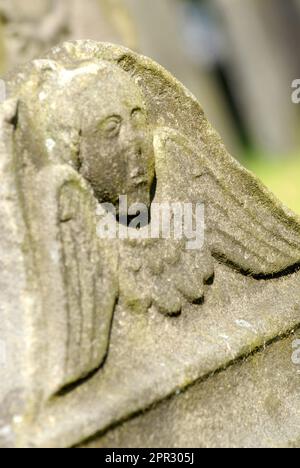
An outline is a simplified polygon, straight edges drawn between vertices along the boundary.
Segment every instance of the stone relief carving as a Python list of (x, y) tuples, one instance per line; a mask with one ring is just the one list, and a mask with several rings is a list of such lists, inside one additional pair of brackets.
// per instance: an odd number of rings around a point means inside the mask
[[(2, 213), (10, 209), (9, 200), (22, 222), (15, 230), (22, 234), (8, 263), (20, 257), (27, 299), (17, 306), (26, 317), (28, 348), (26, 352), (27, 380), (26, 387), (34, 410), (29, 411), (36, 418), (44, 401), (56, 401), (90, 384), (96, 373), (101, 374), (109, 349), (113, 318), (117, 307), (126, 314), (142, 321), (141, 315), (160, 313), (176, 327), (177, 316), (194, 304), (200, 316), (220, 264), (253, 282), (272, 280), (296, 272), (300, 262), (300, 221), (285, 208), (249, 173), (230, 156), (205, 118), (201, 107), (183, 86), (156, 64), (125, 49), (89, 41), (78, 41), (55, 48), (46, 56), (23, 67), (8, 79), (9, 99), (2, 105), (1, 116), (4, 137), (1, 151), (3, 179), (13, 181), (2, 199)], [(161, 239), (100, 239), (97, 235), (97, 204), (110, 202), (118, 209), (119, 195), (127, 195), (130, 203), (144, 203), (149, 209), (154, 202), (203, 203), (205, 208), (205, 244), (201, 250), (187, 250), (185, 240)]]

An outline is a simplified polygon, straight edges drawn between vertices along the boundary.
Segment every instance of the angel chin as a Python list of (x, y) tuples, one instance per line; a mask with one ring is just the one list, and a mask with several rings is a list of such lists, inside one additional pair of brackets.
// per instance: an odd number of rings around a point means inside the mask
[(120, 196), (119, 203), (121, 210), (117, 210), (114, 205), (109, 203), (99, 204), (96, 213), (99, 220), (97, 223), (97, 234), (100, 239), (163, 239), (186, 240), (186, 250), (201, 250), (204, 245), (205, 221), (205, 212), (203, 203), (196, 204), (179, 202), (175, 203), (152, 203), (150, 211), (146, 205), (137, 203), (128, 207), (126, 196)]

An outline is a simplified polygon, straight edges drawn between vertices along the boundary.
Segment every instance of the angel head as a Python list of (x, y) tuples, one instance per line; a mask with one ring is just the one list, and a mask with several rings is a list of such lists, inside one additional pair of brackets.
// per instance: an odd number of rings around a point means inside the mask
[(120, 195), (127, 195), (129, 204), (138, 202), (149, 206), (151, 187), (154, 176), (154, 164), (153, 133), (150, 125), (146, 106), (140, 89), (128, 75), (116, 65), (104, 61), (98, 62), (82, 62), (71, 68), (63, 67), (53, 61), (36, 61), (36, 66), (42, 68), (39, 79), (38, 92), (38, 120), (43, 122), (43, 138), (46, 144), (48, 155), (52, 162), (68, 162), (90, 183), (98, 202), (108, 202), (117, 205)]
[(80, 172), (91, 184), (98, 200), (117, 203), (120, 195), (127, 195), (130, 203), (140, 202), (149, 205), (151, 184), (154, 176), (154, 162), (152, 130), (148, 120), (147, 110), (140, 91), (138, 87), (126, 73), (115, 66), (110, 65), (101, 70), (90, 90), (87, 90), (85, 104), (87, 112), (82, 112), (80, 155)]

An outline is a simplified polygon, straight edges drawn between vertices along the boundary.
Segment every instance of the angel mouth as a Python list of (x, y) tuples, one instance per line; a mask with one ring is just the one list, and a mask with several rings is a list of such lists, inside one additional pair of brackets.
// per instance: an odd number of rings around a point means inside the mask
[(130, 186), (135, 188), (130, 190), (134, 190), (134, 189), (143, 185), (143, 186), (147, 186), (148, 184), (148, 179), (147, 174), (146, 174), (143, 172), (139, 172), (130, 176)]
[(133, 178), (133, 182), (135, 187), (139, 187), (143, 185), (147, 185), (148, 181), (147, 181), (146, 177), (138, 177), (134, 179)]
[(139, 185), (147, 182), (147, 175), (143, 169), (141, 168), (136, 168), (132, 170), (130, 174), (130, 178), (134, 183), (135, 185)]

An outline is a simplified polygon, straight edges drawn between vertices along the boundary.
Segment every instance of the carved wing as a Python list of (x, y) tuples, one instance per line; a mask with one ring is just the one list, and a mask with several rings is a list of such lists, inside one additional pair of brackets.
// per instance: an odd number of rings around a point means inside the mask
[(205, 152), (195, 146), (188, 138), (173, 130), (163, 129), (157, 131), (154, 140), (156, 159), (156, 169), (160, 196), (165, 199), (196, 203), (203, 202), (205, 209), (206, 241), (212, 254), (218, 259), (236, 268), (243, 273), (262, 278), (286, 273), (300, 265), (300, 224), (294, 215), (283, 206), (254, 176), (244, 169), (232, 158), (228, 157), (220, 162), (206, 156)]
[(205, 296), (205, 290), (213, 279), (213, 267), (212, 258), (214, 257), (243, 273), (258, 278), (267, 278), (293, 271), (300, 263), (300, 226), (293, 214), (284, 208), (255, 177), (238, 165), (234, 160), (228, 159), (224, 165), (225, 178), (214, 163), (185, 136), (174, 130), (167, 128), (157, 129), (154, 137), (155, 163), (157, 182), (154, 203), (193, 203), (193, 212), (197, 203), (204, 204), (205, 222), (204, 244), (200, 250), (187, 250), (186, 239), (158, 239), (124, 242), (120, 247), (120, 266), (119, 270), (121, 299), (131, 308), (145, 310), (153, 305), (162, 313), (169, 315), (178, 315), (187, 302), (201, 304)]
[[(21, 103), (14, 100), (8, 100), (0, 106), (0, 171), (2, 176), (0, 209), (2, 222), (0, 283), (3, 290), (2, 296), (5, 306), (1, 315), (5, 332), (15, 333), (14, 350), (16, 366), (10, 369), (14, 373), (21, 372), (17, 363), (26, 361), (26, 370), (20, 379), (27, 378), (31, 394), (31, 402), (39, 407), (41, 400), (50, 397), (87, 377), (103, 363), (108, 349), (113, 312), (118, 292), (117, 263), (117, 252), (112, 241), (107, 242), (98, 238), (96, 231), (96, 202), (90, 189), (80, 175), (69, 166), (49, 164), (40, 149), (29, 140), (33, 132), (28, 131)], [(19, 381), (18, 376), (11, 381)]]
[(149, 114), (149, 118), (154, 127), (168, 127), (175, 132), (161, 134), (160, 144), (156, 134), (156, 154), (166, 161), (164, 171), (169, 171), (165, 186), (172, 186), (173, 194), (170, 200), (174, 199), (174, 194), (180, 195), (186, 200), (197, 202), (202, 201), (206, 204), (207, 238), (214, 256), (245, 273), (260, 277), (267, 277), (295, 269), (300, 261), (300, 221), (277, 201), (273, 195), (252, 175), (238, 164), (227, 152), (220, 138), (208, 122), (200, 105), (193, 95), (169, 73), (152, 60), (141, 56), (121, 47), (89, 41), (80, 41), (65, 44), (58, 53), (51, 51), (48, 58), (65, 61), (79, 54), (82, 59), (96, 57), (114, 62), (127, 72), (143, 91)]
[(35, 271), (38, 276), (38, 283), (42, 300), (42, 313), (47, 332), (46, 337), (47, 368), (45, 386), (46, 394), (50, 395), (58, 392), (68, 386), (84, 379), (102, 364), (107, 354), (113, 313), (117, 294), (116, 255), (110, 245), (98, 240), (96, 232), (96, 205), (92, 193), (80, 176), (70, 167), (62, 165), (47, 166), (38, 173), (31, 181), (33, 188), (26, 202), (26, 211), (30, 210), (30, 232), (35, 258)]

